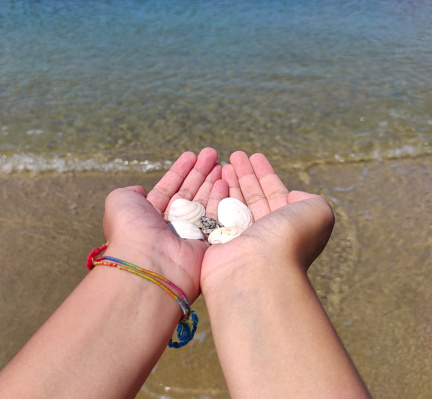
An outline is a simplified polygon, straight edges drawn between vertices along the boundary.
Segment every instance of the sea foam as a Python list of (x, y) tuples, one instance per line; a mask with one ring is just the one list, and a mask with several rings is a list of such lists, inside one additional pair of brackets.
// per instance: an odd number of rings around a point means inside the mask
[(8, 156), (6, 155), (0, 155), (0, 174), (6, 174), (29, 171), (32, 172), (46, 172), (48, 171), (61, 173), (70, 172), (95, 171), (111, 172), (128, 171), (133, 171), (146, 172), (163, 169), (171, 166), (172, 162), (168, 160), (158, 162), (154, 162), (146, 160), (127, 160), (119, 158), (109, 159), (99, 159), (95, 158), (85, 159), (80, 159), (69, 154), (48, 156), (29, 153), (19, 153)]

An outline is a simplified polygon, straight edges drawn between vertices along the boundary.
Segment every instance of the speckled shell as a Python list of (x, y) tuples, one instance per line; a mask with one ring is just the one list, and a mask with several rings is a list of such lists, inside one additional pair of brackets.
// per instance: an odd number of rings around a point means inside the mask
[(200, 229), (194, 224), (188, 221), (177, 220), (169, 223), (168, 222), (168, 226), (174, 234), (175, 234), (179, 237), (189, 239), (204, 239), (204, 236)]
[(226, 198), (219, 202), (218, 209), (218, 219), (224, 226), (229, 227), (237, 227), (243, 230), (247, 229), (253, 222), (253, 216), (249, 208), (240, 201), (234, 198)]
[(215, 230), (210, 234), (208, 238), (208, 242), (211, 244), (216, 244), (229, 242), (231, 240), (239, 236), (244, 230), (240, 228), (236, 227), (222, 227)]
[(168, 220), (172, 222), (177, 220), (188, 221), (194, 223), (202, 217), (205, 213), (205, 209), (203, 205), (197, 202), (190, 201), (185, 199), (177, 199), (171, 204), (168, 215)]
[(214, 230), (218, 228), (223, 227), (222, 223), (221, 223), (216, 220), (206, 216), (203, 216), (195, 223), (205, 234), (209, 234)]

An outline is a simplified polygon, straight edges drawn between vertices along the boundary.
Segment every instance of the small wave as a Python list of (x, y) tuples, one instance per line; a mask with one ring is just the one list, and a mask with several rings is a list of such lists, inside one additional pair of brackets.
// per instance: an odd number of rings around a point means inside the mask
[[(165, 170), (173, 164), (172, 160), (165, 159), (161, 161), (103, 157), (81, 158), (72, 154), (45, 154), (23, 153), (15, 153), (10, 155), (0, 154), (0, 174), (7, 174), (25, 172), (54, 172), (61, 173), (90, 171), (113, 172), (121, 172), (134, 171), (143, 173), (160, 170)], [(321, 164), (350, 163), (369, 161), (380, 161), (405, 158), (414, 158), (432, 154), (432, 145), (428, 142), (424, 142), (423, 145), (404, 145), (394, 148), (376, 148), (369, 153), (344, 153), (322, 154), (305, 158), (294, 154), (290, 157), (283, 157), (282, 168), (289, 158), (290, 165), (297, 162), (300, 168), (317, 162)]]
[(39, 135), (45, 133), (45, 131), (41, 129), (33, 129), (31, 130), (27, 130), (27, 135)]
[(428, 142), (424, 142), (423, 146), (407, 145), (402, 145), (398, 147), (394, 148), (378, 148), (374, 149), (371, 153), (359, 153), (341, 154), (337, 153), (333, 155), (334, 159), (338, 162), (345, 163), (345, 162), (368, 161), (382, 161), (388, 159), (413, 158), (432, 154), (432, 147)]
[(49, 171), (61, 173), (70, 172), (95, 171), (113, 172), (124, 171), (132, 171), (146, 172), (163, 169), (171, 166), (172, 162), (168, 160), (160, 162), (154, 162), (146, 160), (141, 161), (137, 160), (126, 160), (121, 158), (107, 159), (99, 159), (95, 158), (85, 159), (80, 159), (69, 154), (63, 156), (57, 155), (47, 156), (28, 153), (19, 153), (21, 154), (4, 155), (0, 155), (0, 174), (9, 174), (19, 172), (44, 172)]

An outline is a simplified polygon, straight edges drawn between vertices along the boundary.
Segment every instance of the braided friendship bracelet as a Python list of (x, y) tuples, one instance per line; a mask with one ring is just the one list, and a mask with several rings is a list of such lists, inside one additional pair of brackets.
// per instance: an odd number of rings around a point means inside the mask
[[(93, 249), (90, 253), (87, 260), (86, 266), (90, 270), (99, 265), (114, 267), (124, 270), (144, 278), (154, 283), (163, 289), (179, 303), (183, 314), (177, 327), (177, 335), (180, 342), (175, 342), (171, 339), (168, 345), (174, 348), (180, 348), (184, 346), (192, 340), (196, 331), (198, 322), (198, 317), (195, 312), (191, 310), (189, 303), (186, 296), (181, 289), (167, 279), (154, 272), (149, 271), (125, 261), (113, 257), (107, 256), (97, 257), (108, 248), (108, 243), (98, 248)], [(190, 317), (193, 320), (189, 321)]]

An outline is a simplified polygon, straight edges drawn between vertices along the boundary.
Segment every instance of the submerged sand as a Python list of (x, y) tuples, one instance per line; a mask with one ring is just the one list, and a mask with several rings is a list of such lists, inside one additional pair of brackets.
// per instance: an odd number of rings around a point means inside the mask
[[(278, 171), (289, 188), (306, 190), (324, 195), (332, 203), (337, 219), (335, 230), (328, 247), (310, 270), (311, 279), (342, 340), (369, 388), (374, 398), (407, 398), (430, 399), (432, 394), (432, 174), (432, 157), (379, 162), (313, 166), (301, 171), (288, 167)], [(135, 173), (113, 174), (87, 172), (79, 174), (20, 174), (0, 177), (0, 366), (3, 367), (86, 274), (85, 261), (89, 250), (103, 243), (102, 222), (104, 198), (113, 188), (139, 183), (149, 190), (159, 178), (162, 172), (142, 174)], [(137, 398), (227, 398), (228, 394), (217, 359), (204, 302), (200, 298), (194, 306), (200, 317), (200, 325), (195, 340), (182, 350), (167, 350)]]

